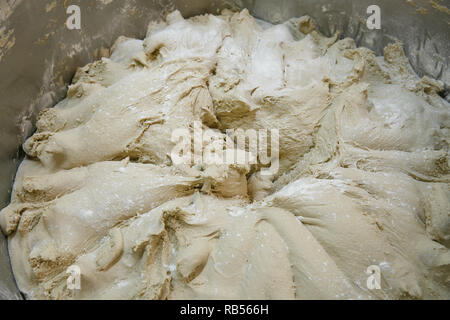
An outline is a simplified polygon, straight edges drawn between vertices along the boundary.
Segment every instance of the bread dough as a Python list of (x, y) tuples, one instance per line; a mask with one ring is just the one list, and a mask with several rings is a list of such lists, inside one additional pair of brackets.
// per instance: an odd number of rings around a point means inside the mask
[[(8, 237), (12, 267), (20, 290), (30, 299), (450, 299), (449, 137), (450, 119), (449, 104), (439, 96), (443, 83), (414, 74), (399, 43), (386, 46), (384, 56), (378, 57), (369, 49), (356, 47), (353, 39), (321, 36), (310, 17), (295, 18), (278, 25), (261, 24), (246, 11), (225, 11), (219, 16), (206, 15), (185, 19), (176, 11), (168, 15), (166, 22), (150, 24), (145, 41), (120, 37), (113, 46), (110, 56), (78, 69), (65, 99), (39, 115), (36, 133), (23, 144), (27, 155), (17, 173), (10, 205), (0, 212), (0, 225)], [(273, 176), (262, 175), (258, 165), (217, 164), (175, 165), (170, 152), (175, 145), (170, 136), (175, 129), (193, 130), (195, 120), (224, 138), (226, 129), (280, 129), (279, 169)], [(367, 269), (374, 265), (381, 269), (381, 289), (367, 288)], [(81, 272), (81, 289), (68, 289), (68, 267), (76, 265)]]

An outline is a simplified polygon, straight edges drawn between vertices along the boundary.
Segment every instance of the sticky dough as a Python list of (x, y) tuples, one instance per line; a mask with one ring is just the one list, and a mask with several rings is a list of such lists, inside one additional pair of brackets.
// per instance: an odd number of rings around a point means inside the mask
[[(151, 23), (144, 41), (120, 37), (107, 57), (78, 69), (65, 99), (40, 114), (36, 132), (23, 146), (27, 156), (18, 170), (10, 205), (0, 212), (0, 225), (9, 238), (9, 250), (14, 274), (20, 289), (30, 299), (446, 299), (450, 299), (449, 138), (449, 104), (438, 96), (443, 84), (427, 77), (419, 78), (412, 70), (399, 44), (389, 44), (380, 58), (367, 48), (357, 48), (353, 40), (320, 35), (309, 17), (296, 18), (275, 26), (259, 22), (245, 10), (235, 13), (226, 10), (219, 16), (207, 15), (184, 19), (179, 12), (172, 12), (163, 23)], [(175, 165), (171, 158), (171, 133), (180, 127), (191, 131), (194, 120), (224, 136), (226, 129), (280, 129), (279, 171), (272, 176), (262, 175), (257, 165)], [(373, 264), (381, 269), (381, 289), (368, 289), (366, 269)], [(81, 269), (81, 289), (67, 289), (68, 267), (74, 265)]]

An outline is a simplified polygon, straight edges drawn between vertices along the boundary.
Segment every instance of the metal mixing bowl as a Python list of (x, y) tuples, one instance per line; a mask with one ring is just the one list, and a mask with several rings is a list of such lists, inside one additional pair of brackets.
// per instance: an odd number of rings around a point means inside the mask
[[(150, 0), (0, 0), (0, 106), (1, 110), (0, 125), (1, 134), (0, 149), (0, 206), (5, 207), (9, 201), (14, 175), (23, 156), (21, 145), (35, 130), (34, 124), (39, 111), (46, 107), (51, 107), (65, 96), (66, 89), (76, 69), (99, 58), (103, 49), (109, 48), (119, 35), (143, 38), (149, 21), (160, 19), (168, 12), (177, 9), (186, 17), (204, 13), (218, 13), (224, 8), (248, 9), (255, 17), (274, 23), (307, 14), (314, 18), (324, 34), (330, 35), (337, 31), (344, 37), (353, 37), (359, 46), (366, 46), (380, 54), (388, 43), (401, 41), (415, 71), (421, 76), (426, 75), (443, 81), (446, 89), (442, 94), (447, 100), (450, 81), (449, 59), (450, 37), (449, 29), (450, 19), (450, 0), (274, 0), (217, 0), (213, 1), (201, 0), (178, 1)], [(11, 271), (5, 236), (0, 234), (0, 299), (22, 299)], [(81, 30), (69, 30), (64, 23), (69, 16), (66, 12), (68, 6), (75, 4), (81, 8)], [(378, 5), (381, 10), (381, 30), (369, 30), (365, 24), (369, 15), (366, 9), (371, 5)]]

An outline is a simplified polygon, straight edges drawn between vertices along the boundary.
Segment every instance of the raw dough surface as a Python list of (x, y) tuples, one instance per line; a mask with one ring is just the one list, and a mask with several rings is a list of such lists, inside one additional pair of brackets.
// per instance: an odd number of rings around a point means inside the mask
[[(23, 145), (27, 155), (17, 173), (10, 205), (0, 212), (0, 225), (9, 238), (9, 251), (17, 283), (28, 299), (450, 299), (450, 273), (449, 104), (439, 96), (443, 84), (427, 77), (419, 78), (412, 70), (399, 44), (388, 45), (380, 58), (367, 48), (357, 48), (352, 39), (327, 38), (317, 32), (312, 20), (306, 16), (275, 25), (259, 22), (245, 10), (238, 12), (224, 11), (220, 16), (206, 15), (185, 19), (175, 10), (163, 23), (152, 23), (144, 40), (119, 37), (109, 55), (78, 70), (64, 100), (40, 114), (36, 133)], [(279, 171), (271, 176), (262, 175), (257, 165), (208, 165), (176, 166), (171, 159), (172, 131), (181, 128), (191, 130), (195, 121), (223, 136), (226, 129), (280, 129)], [(368, 290), (366, 269), (373, 264), (381, 269), (381, 289)], [(81, 269), (81, 290), (67, 289), (68, 267), (74, 265)]]

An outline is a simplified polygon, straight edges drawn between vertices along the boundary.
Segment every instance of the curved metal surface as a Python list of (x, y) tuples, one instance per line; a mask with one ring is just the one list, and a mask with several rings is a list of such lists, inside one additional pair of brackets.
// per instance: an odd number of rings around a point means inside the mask
[[(274, 23), (281, 22), (289, 18), (307, 14), (313, 17), (323, 32), (329, 36), (338, 30), (344, 36), (354, 37), (359, 45), (366, 46), (381, 54), (385, 45), (398, 40), (404, 43), (405, 50), (415, 70), (420, 76), (427, 75), (443, 81), (448, 92), (450, 81), (449, 59), (450, 39), (449, 27), (450, 19), (450, 0), (283, 0), (279, 1), (261, 0), (218, 0), (214, 1), (200, 0), (181, 1), (147, 0), (64, 0), (0, 0), (0, 109), (2, 113), (0, 129), (1, 134), (0, 147), (0, 206), (4, 207), (8, 202), (15, 173), (22, 158), (21, 144), (33, 131), (37, 113), (45, 107), (50, 107), (63, 97), (76, 68), (99, 58), (102, 50), (110, 47), (118, 36), (123, 35), (131, 37), (144, 38), (148, 22), (160, 19), (169, 11), (177, 9), (186, 17), (204, 13), (217, 13), (224, 8), (247, 8), (255, 17)], [(0, 234), (0, 299), (21, 299), (12, 275), (4, 237)], [(67, 7), (74, 4), (81, 8), (81, 30), (68, 30), (65, 25)], [(370, 30), (366, 27), (367, 7), (375, 4), (381, 8), (381, 30)]]

